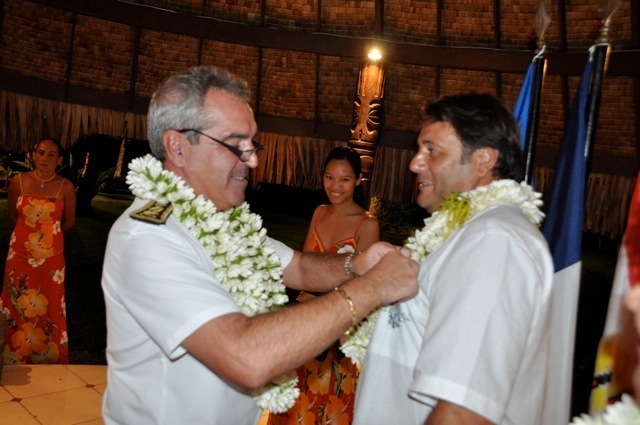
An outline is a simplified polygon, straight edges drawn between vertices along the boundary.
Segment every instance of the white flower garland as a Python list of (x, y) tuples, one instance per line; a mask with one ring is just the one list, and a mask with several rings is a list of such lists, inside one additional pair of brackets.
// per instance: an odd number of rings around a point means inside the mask
[[(437, 249), (453, 233), (478, 213), (498, 203), (506, 203), (518, 206), (531, 222), (538, 225), (542, 222), (544, 215), (539, 208), (542, 204), (541, 195), (524, 182), (520, 183), (507, 179), (502, 179), (466, 192), (452, 194), (444, 200), (439, 210), (426, 219), (424, 227), (416, 231), (414, 236), (409, 237), (405, 245), (411, 252), (411, 258), (418, 262), (422, 261), (427, 255)], [(377, 310), (358, 326), (357, 330), (343, 342), (340, 350), (356, 364), (361, 365), (379, 313)]]
[[(165, 205), (171, 203), (173, 207), (172, 215), (185, 226), (199, 240), (211, 259), (214, 276), (229, 292), (232, 298), (245, 314), (250, 316), (278, 309), (284, 305), (288, 300), (282, 280), (281, 260), (273, 247), (265, 244), (266, 229), (262, 228), (261, 216), (250, 212), (247, 203), (219, 213), (213, 202), (195, 193), (182, 178), (163, 168), (161, 162), (149, 154), (131, 161), (127, 181), (133, 194), (145, 200), (153, 200)], [(299, 395), (295, 373), (273, 381), (253, 395), (259, 407), (275, 413), (283, 413), (291, 407)]]
[(621, 401), (607, 406), (606, 410), (597, 414), (590, 416), (584, 413), (579, 417), (574, 417), (570, 425), (640, 425), (640, 408), (631, 396), (623, 393)]

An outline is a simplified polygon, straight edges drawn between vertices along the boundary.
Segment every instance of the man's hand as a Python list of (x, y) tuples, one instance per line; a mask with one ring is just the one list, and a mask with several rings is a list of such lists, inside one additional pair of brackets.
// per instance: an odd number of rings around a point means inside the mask
[(426, 421), (425, 425), (492, 425), (494, 423), (479, 415), (467, 409), (452, 403), (440, 400)]
[[(182, 346), (193, 356), (233, 386), (243, 390), (250, 390), (260, 387), (270, 380), (301, 365), (315, 356), (341, 336), (353, 324), (354, 318), (360, 319), (378, 306), (387, 304), (414, 296), (418, 289), (417, 282), (418, 264), (404, 255), (400, 250), (388, 244), (381, 244), (367, 254), (376, 260), (377, 264), (361, 277), (351, 279), (342, 285), (347, 295), (331, 290), (326, 294), (303, 303), (276, 311), (248, 317), (240, 313), (231, 313), (220, 316), (204, 324), (183, 341)], [(330, 264), (335, 274), (346, 280), (348, 276), (343, 267), (345, 255), (308, 255), (310, 276), (306, 279), (316, 279), (332, 285), (331, 289), (341, 283), (321, 266)], [(298, 255), (298, 264), (303, 255)]]
[[(343, 284), (352, 278), (345, 270), (346, 255), (338, 255), (329, 253), (309, 252), (300, 253), (295, 251), (293, 258), (284, 270), (283, 277), (285, 285), (291, 289), (302, 290), (310, 292), (329, 292), (336, 286)], [(354, 272), (361, 276), (365, 274), (389, 253), (394, 253), (394, 257), (399, 258), (399, 251), (408, 256), (408, 249), (397, 247), (385, 242), (377, 242), (362, 253), (355, 256), (352, 265)]]
[[(368, 285), (375, 286), (376, 290), (380, 291), (381, 300), (381, 304), (385, 305), (411, 298), (416, 295), (418, 291), (417, 276), (419, 269), (419, 264), (407, 257), (406, 253), (389, 244), (384, 244), (378, 249), (370, 255), (375, 255), (384, 251), (385, 253), (379, 260), (363, 277), (367, 277)], [(369, 249), (376, 247), (377, 243)]]
[(364, 274), (374, 266), (388, 253), (396, 250), (399, 248), (386, 242), (376, 242), (366, 250), (356, 256), (353, 262), (353, 268), (356, 273), (360, 275)]

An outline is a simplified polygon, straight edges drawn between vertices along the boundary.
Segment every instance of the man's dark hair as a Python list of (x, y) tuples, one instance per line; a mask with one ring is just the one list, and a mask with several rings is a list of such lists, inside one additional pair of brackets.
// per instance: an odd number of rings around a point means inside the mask
[(488, 94), (469, 93), (465, 94), (446, 96), (430, 102), (425, 102), (421, 109), (421, 117), (426, 123), (445, 122), (450, 123), (463, 145), (464, 151), (462, 160), (468, 159), (472, 152), (479, 148), (488, 147), (497, 149), (499, 153), (498, 161), (493, 170), (494, 176), (519, 181), (523, 180), (524, 170), (523, 155), (520, 146), (520, 133), (519, 126), (512, 114), (501, 101)]

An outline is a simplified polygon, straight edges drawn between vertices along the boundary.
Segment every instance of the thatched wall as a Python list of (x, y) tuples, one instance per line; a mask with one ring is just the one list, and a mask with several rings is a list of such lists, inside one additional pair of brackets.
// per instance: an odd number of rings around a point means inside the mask
[(54, 137), (61, 141), (64, 147), (68, 147), (82, 136), (88, 134), (99, 133), (134, 139), (146, 139), (146, 116), (138, 114), (120, 112), (112, 110), (67, 103), (13, 93), (6, 91), (0, 91), (0, 146), (4, 151), (28, 152), (41, 137)]
[[(7, 151), (27, 152), (38, 139), (45, 136), (58, 138), (66, 148), (87, 134), (107, 134), (130, 139), (146, 140), (146, 117), (142, 115), (71, 104), (0, 91), (0, 146), (4, 146)], [(259, 167), (252, 174), (253, 184), (264, 182), (317, 190), (322, 188), (322, 165), (325, 157), (333, 147), (346, 144), (346, 141), (331, 141), (263, 132), (256, 139), (268, 149), (261, 156)], [(587, 189), (584, 227), (585, 231), (616, 238), (623, 234), (634, 179), (630, 177), (590, 173)], [(401, 202), (412, 202), (414, 190), (414, 178), (408, 167), (414, 151), (396, 148), (378, 147), (371, 181), (372, 195), (378, 198)], [(547, 167), (537, 167), (535, 176), (536, 188), (546, 195), (549, 191), (552, 180), (553, 170)]]
[[(414, 194), (414, 178), (408, 170), (417, 118), (415, 113), (420, 102), (442, 95), (472, 90), (493, 93), (513, 108), (535, 46), (534, 18), (540, 3), (532, 0), (427, 2), (412, 0), (300, 0), (282, 1), (102, 0), (98, 2), (69, 2), (53, 0), (0, 0), (0, 151), (26, 151), (42, 136), (56, 137), (67, 147), (87, 134), (103, 134), (122, 139), (146, 140), (145, 114), (150, 94), (166, 76), (198, 64), (215, 64), (246, 78), (253, 93), (252, 104), (262, 133), (258, 138), (269, 147), (253, 180), (319, 189), (321, 164), (329, 148), (347, 141), (358, 71), (366, 49), (373, 40), (382, 44), (386, 60), (385, 115), (371, 181), (372, 196), (384, 199), (409, 202)], [(611, 23), (612, 51), (604, 84), (587, 197), (585, 229), (605, 235), (620, 235), (626, 216), (631, 187), (640, 159), (640, 76), (638, 72), (640, 12), (638, 0), (623, 0)], [(588, 50), (598, 36), (601, 25), (597, 2), (593, 0), (557, 1), (545, 2), (552, 22), (545, 35), (549, 56), (547, 73), (543, 87), (538, 133), (536, 185), (547, 191), (569, 111)]]

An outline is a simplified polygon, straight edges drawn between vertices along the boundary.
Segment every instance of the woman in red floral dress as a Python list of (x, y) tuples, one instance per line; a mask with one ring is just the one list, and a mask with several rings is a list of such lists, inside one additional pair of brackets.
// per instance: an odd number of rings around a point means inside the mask
[[(314, 212), (303, 250), (308, 251), (341, 253), (362, 251), (379, 240), (379, 225), (377, 219), (354, 201), (354, 193), (361, 180), (361, 163), (359, 155), (352, 149), (347, 147), (339, 147), (332, 150), (324, 162), (323, 185), (330, 204), (318, 206)], [(295, 405), (284, 414), (270, 414), (268, 425), (282, 425), (297, 424), (312, 425), (321, 424), (346, 425), (351, 423), (358, 375), (358, 369), (339, 349), (339, 343), (337, 342), (327, 350), (306, 364), (297, 371), (299, 381), (300, 395)], [(303, 301), (313, 296), (303, 292), (297, 299)]]
[(34, 154), (35, 170), (17, 175), (12, 179), (8, 191), (8, 216), (15, 227), (11, 236), (5, 271), (0, 310), (7, 318), (3, 358), (5, 364), (46, 363), (68, 363), (68, 354), (65, 295), (65, 268), (63, 231), (73, 227), (75, 220), (75, 190), (72, 183), (55, 173), (62, 160), (62, 148), (58, 140), (44, 139), (37, 144)]

